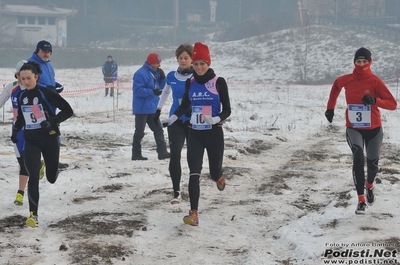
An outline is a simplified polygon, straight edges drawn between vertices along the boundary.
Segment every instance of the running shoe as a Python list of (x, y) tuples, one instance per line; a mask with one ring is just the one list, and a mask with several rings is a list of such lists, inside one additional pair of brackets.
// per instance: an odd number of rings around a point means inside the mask
[(38, 216), (33, 214), (33, 212), (30, 212), (30, 216), (28, 219), (27, 217), (26, 224), (28, 227), (37, 227), (38, 225)]
[(183, 219), (184, 223), (188, 225), (194, 226), (198, 226), (199, 222), (198, 214), (197, 210), (190, 210), (188, 215), (186, 215)]
[(373, 192), (374, 187), (370, 187), (372, 188), (366, 188), (367, 193), (366, 196), (367, 203), (369, 206), (373, 204), (375, 200), (374, 191)]
[(24, 195), (20, 194), (22, 193), (17, 192), (16, 197), (14, 203), (14, 204), (18, 206), (22, 206), (23, 204)]
[(366, 211), (366, 207), (367, 207), (366, 203), (362, 201), (358, 202), (358, 203), (355, 213), (359, 215), (364, 215)]
[(171, 201), (171, 204), (174, 205), (176, 204), (180, 204), (181, 200), (181, 195), (180, 191), (174, 191), (174, 197)]
[(221, 176), (216, 183), (217, 187), (219, 191), (223, 191), (224, 190), (226, 185), (225, 181), (225, 177), (223, 176)]

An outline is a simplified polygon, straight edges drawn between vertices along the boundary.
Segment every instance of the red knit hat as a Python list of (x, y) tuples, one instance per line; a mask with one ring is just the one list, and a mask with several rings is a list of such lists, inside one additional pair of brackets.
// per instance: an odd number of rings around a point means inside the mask
[(210, 66), (211, 64), (211, 59), (209, 50), (208, 46), (200, 42), (196, 42), (194, 45), (192, 59), (193, 62), (197, 60), (201, 60), (207, 62)]
[(160, 56), (156, 53), (150, 53), (147, 57), (147, 63), (150, 64), (156, 64), (161, 62), (162, 60)]

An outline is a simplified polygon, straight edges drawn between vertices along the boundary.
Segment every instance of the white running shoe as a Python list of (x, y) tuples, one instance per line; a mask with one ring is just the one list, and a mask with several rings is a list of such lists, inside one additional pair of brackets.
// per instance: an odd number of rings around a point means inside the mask
[(177, 204), (180, 204), (181, 200), (181, 195), (180, 191), (176, 191), (178, 192), (174, 192), (174, 197), (171, 201), (171, 204), (173, 205)]

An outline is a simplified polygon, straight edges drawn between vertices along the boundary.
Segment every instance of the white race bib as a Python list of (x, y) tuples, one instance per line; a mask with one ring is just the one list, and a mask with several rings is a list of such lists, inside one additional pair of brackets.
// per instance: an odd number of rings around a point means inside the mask
[(349, 120), (351, 123), (353, 128), (364, 128), (371, 127), (371, 109), (370, 105), (364, 106), (366, 105), (360, 104), (349, 104), (348, 107), (348, 116)]
[(28, 130), (37, 129), (41, 128), (40, 122), (47, 120), (44, 113), (42, 104), (38, 104), (40, 105), (25, 105), (21, 106), (21, 108), (25, 121), (25, 129)]
[(192, 128), (196, 130), (208, 130), (212, 128), (212, 125), (207, 124), (204, 120), (203, 117), (206, 115), (211, 116), (211, 106), (192, 106), (192, 113), (190, 121), (191, 125), (192, 123)]

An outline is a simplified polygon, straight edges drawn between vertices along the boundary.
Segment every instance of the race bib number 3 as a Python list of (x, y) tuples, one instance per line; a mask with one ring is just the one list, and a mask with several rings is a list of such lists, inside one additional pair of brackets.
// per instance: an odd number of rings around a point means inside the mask
[(348, 116), (349, 120), (351, 123), (353, 128), (364, 128), (371, 127), (371, 109), (370, 105), (366, 106), (362, 104), (349, 104), (348, 107)]
[(192, 128), (196, 130), (208, 130), (212, 128), (212, 126), (206, 123), (205, 122), (203, 117), (207, 115), (210, 116), (211, 116), (211, 106), (193, 106), (192, 109), (192, 113), (190, 123), (192, 124)]

